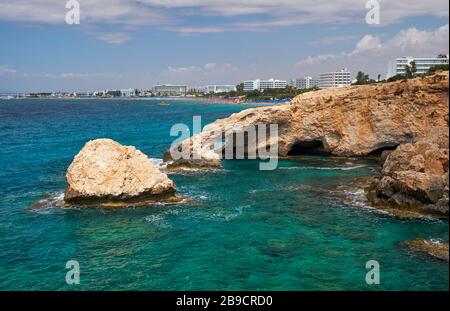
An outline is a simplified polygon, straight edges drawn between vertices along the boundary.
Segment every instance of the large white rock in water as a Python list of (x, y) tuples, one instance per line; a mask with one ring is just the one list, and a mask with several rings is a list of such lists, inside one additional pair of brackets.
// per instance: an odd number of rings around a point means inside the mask
[(71, 203), (133, 202), (137, 202), (152, 199), (158, 199), (173, 196), (176, 190), (174, 182), (157, 168), (153, 166), (146, 155), (132, 146), (124, 146), (110, 139), (97, 139), (88, 142), (76, 156), (67, 171), (66, 176), (68, 186), (65, 192), (65, 202)]

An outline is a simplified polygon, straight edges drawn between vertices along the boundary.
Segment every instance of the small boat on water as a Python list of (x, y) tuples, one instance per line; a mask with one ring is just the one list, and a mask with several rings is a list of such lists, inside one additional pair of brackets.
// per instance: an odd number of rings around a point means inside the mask
[(159, 106), (170, 106), (170, 104), (163, 102), (158, 103)]

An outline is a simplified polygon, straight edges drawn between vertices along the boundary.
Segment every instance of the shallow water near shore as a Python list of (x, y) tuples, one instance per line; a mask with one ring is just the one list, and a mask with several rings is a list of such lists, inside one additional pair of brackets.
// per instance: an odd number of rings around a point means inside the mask
[[(403, 241), (421, 238), (448, 242), (448, 222), (429, 220), (400, 220), (373, 209), (363, 200), (364, 194), (354, 183), (355, 179), (376, 174), (377, 161), (370, 159), (342, 159), (313, 156), (294, 157), (280, 160), (278, 169), (273, 171), (258, 171), (258, 161), (241, 160), (225, 161), (222, 170), (171, 172), (170, 177), (176, 182), (179, 194), (193, 199), (174, 204), (155, 204), (147, 207), (116, 209), (82, 209), (58, 207), (65, 185), (65, 171), (75, 155), (89, 139), (108, 137), (126, 145), (134, 145), (157, 163), (175, 138), (169, 135), (171, 126), (177, 123), (192, 124), (192, 115), (202, 115), (203, 125), (251, 106), (174, 101), (168, 106), (158, 106), (156, 102), (125, 100), (0, 100), (0, 139), (2, 143), (0, 181), (0, 290), (448, 290), (448, 263), (408, 250)], [(70, 286), (65, 283), (65, 265), (68, 260), (77, 260), (80, 264), (80, 286)], [(367, 285), (365, 265), (370, 259), (380, 262), (381, 285)], [(343, 187), (346, 191), (337, 196), (336, 190)], [(43, 200), (38, 208), (32, 205), (39, 199)]]

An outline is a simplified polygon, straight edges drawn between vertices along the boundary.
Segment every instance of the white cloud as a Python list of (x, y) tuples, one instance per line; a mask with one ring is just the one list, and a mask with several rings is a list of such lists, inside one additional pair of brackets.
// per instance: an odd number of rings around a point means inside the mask
[(223, 72), (236, 70), (236, 69), (233, 65), (229, 63), (219, 64), (212, 62), (213, 63), (208, 63), (203, 66), (203, 69), (206, 71), (213, 72), (211, 71), (219, 72)]
[(416, 47), (421, 47), (426, 48), (428, 44), (431, 49), (434, 45), (439, 47), (445, 44), (448, 51), (449, 33), (449, 24), (443, 26), (432, 32), (428, 31), (422, 31), (415, 28), (409, 28), (409, 29), (400, 31), (388, 44), (391, 48), (397, 48), (403, 51)]
[(101, 33), (96, 35), (97, 38), (108, 43), (115, 44), (122, 44), (130, 40), (131, 38), (131, 36), (125, 33), (121, 32), (116, 32), (112, 33)]
[(382, 46), (380, 40), (381, 39), (377, 36), (369, 35), (365, 35), (357, 42), (355, 50), (358, 51), (370, 50), (372, 49), (381, 48)]
[(449, 39), (449, 24), (440, 27), (433, 31), (419, 30), (415, 28), (411, 28), (399, 31), (396, 35), (382, 43), (380, 36), (368, 35), (363, 36), (356, 44), (354, 50), (331, 54), (324, 54), (316, 56), (310, 56), (297, 62), (296, 67), (302, 69), (307, 74), (315, 74), (321, 71), (328, 71), (346, 67), (355, 72), (361, 70), (371, 74), (384, 74), (387, 69), (387, 64), (388, 60), (398, 57), (409, 55), (418, 57), (431, 56), (435, 56), (441, 53), (448, 53)]
[(358, 38), (358, 36), (354, 35), (341, 35), (339, 36), (327, 36), (323, 37), (318, 40), (311, 43), (313, 45), (331, 45), (340, 42), (342, 42), (354, 40)]
[[(142, 26), (155, 26), (159, 28), (186, 34), (197, 33), (214, 33), (230, 31), (257, 31), (277, 27), (317, 23), (364, 23), (365, 15), (367, 11), (364, 0), (342, 0), (338, 1), (320, 0), (249, 0), (245, 1), (239, 0), (134, 0), (79, 0), (81, 11), (81, 28), (89, 26), (112, 25), (118, 26), (121, 33), (125, 29), (134, 28)], [(0, 0), (0, 20), (27, 23), (64, 24), (65, 19), (65, 1), (57, 0), (14, 0)], [(449, 5), (447, 0), (405, 0), (399, 1), (379, 0), (380, 6), (381, 26), (390, 24), (412, 16), (425, 16), (448, 17)], [(220, 16), (225, 18), (216, 24), (209, 19), (201, 26), (196, 26), (190, 21), (207, 16)], [(251, 16), (251, 22), (243, 22), (233, 17), (242, 16)], [(128, 39), (110, 39), (104, 40), (113, 43), (124, 42)]]
[(220, 83), (233, 84), (239, 82), (239, 76), (241, 73), (236, 67), (229, 63), (222, 63), (211, 62), (201, 65), (180, 66), (180, 67), (170, 66), (158, 76), (158, 81), (166, 83), (185, 83), (191, 85), (199, 84), (197, 85)]
[(172, 73), (188, 73), (193, 72), (198, 70), (200, 69), (196, 66), (192, 65), (193, 66), (185, 67), (174, 67), (170, 66), (168, 67), (168, 71)]
[(62, 73), (41, 73), (16, 71), (14, 75), (6, 76), (0, 75), (0, 91), (13, 92), (70, 91), (92, 91), (102, 89), (124, 88), (133, 87), (149, 88), (156, 81), (151, 81), (148, 76), (137, 73), (91, 72), (93, 73), (66, 72)]
[(24, 72), (9, 68), (4, 66), (0, 66), (0, 76), (13, 75), (17, 78), (30, 78), (53, 79), (76, 79), (99, 78), (109, 78), (118, 77), (122, 74), (110, 73), (76, 73), (72, 72), (58, 73), (34, 73)]
[(235, 70), (236, 68), (232, 65), (228, 63), (220, 64), (218, 64), (214, 62), (209, 62), (211, 63), (207, 63), (202, 66), (198, 66), (194, 65), (183, 67), (176, 67), (170, 66), (168, 67), (168, 71), (169, 73), (178, 74), (182, 74), (195, 72), (200, 74), (224, 72), (229, 71)]
[[(319, 22), (329, 22), (331, 21), (357, 19), (363, 21), (366, 13), (365, 5), (366, 1), (356, 0), (342, 0), (338, 1), (320, 0), (249, 0), (245, 1), (237, 0), (174, 0), (170, 1), (162, 0), (143, 0), (142, 2), (155, 7), (160, 7), (170, 9), (187, 9), (191, 8), (190, 12), (195, 12), (199, 15), (237, 16), (246, 15), (269, 15), (274, 18), (269, 23), (276, 24), (302, 24), (304, 20)], [(379, 0), (381, 11), (381, 21), (385, 23), (391, 23), (406, 17), (423, 15), (444, 16), (448, 16), (448, 2), (445, 0), (431, 0), (427, 1), (413, 0), (392, 1), (386, 0)]]
[(309, 56), (306, 58), (297, 62), (297, 65), (312, 65), (321, 63), (321, 62), (337, 58), (340, 55), (332, 54), (321, 54), (323, 55), (314, 56), (316, 57)]
[(75, 73), (64, 73), (59, 76), (62, 78), (85, 78), (89, 76), (89, 74)]
[(17, 73), (17, 70), (9, 68), (5, 66), (1, 66), (0, 64), (0, 76), (12, 75)]
[(165, 30), (177, 32), (181, 34), (193, 34), (212, 33), (221, 33), (225, 32), (232, 31), (231, 28), (223, 27), (166, 27)]
[[(95, 24), (100, 24), (104, 23), (108, 24), (141, 25), (154, 25), (163, 23), (167, 21), (167, 15), (156, 7), (145, 5), (140, 1), (130, 0), (79, 0), (80, 6), (80, 23)], [(65, 7), (66, 1), (56, 0), (41, 0), (38, 2), (34, 0), (17, 0), (13, 1), (5, 0), (0, 0), (0, 20), (26, 22), (32, 22), (52, 24), (60, 24), (65, 23), (65, 16), (68, 11)]]
[(217, 66), (217, 64), (215, 63), (208, 63), (206, 64), (202, 67), (206, 70), (212, 70), (216, 68)]
[(222, 63), (210, 62), (202, 65), (178, 66), (170, 66), (165, 70), (159, 73), (151, 73), (127, 72), (123, 73), (111, 72), (49, 72), (45, 73), (33, 72), (23, 72), (4, 65), (0, 65), (0, 87), (1, 91), (50, 91), (54, 90), (67, 91), (90, 91), (98, 89), (136, 87), (145, 89), (149, 89), (152, 85), (159, 83), (185, 83), (191, 85), (201, 85), (211, 83), (216, 83), (233, 84), (238, 82), (240, 73), (237, 68), (229, 63)]

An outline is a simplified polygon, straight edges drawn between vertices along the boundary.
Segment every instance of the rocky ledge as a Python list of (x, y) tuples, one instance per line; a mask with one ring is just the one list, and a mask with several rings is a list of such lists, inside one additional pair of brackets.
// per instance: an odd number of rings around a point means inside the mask
[(418, 209), (426, 213), (447, 217), (449, 209), (449, 177), (448, 173), (449, 163), (449, 127), (436, 127), (430, 129), (425, 136), (412, 143), (402, 144), (387, 156), (384, 162), (381, 172), (381, 177), (375, 186), (376, 196), (374, 200), (375, 205), (379, 205), (385, 203), (393, 204), (402, 209)]
[(407, 242), (407, 244), (412, 251), (420, 252), (425, 253), (433, 257), (449, 262), (449, 244), (430, 240), (418, 239), (411, 241)]
[(176, 191), (175, 184), (167, 176), (152, 165), (146, 155), (132, 146), (124, 146), (110, 139), (97, 139), (88, 142), (76, 156), (67, 171), (66, 176), (68, 185), (64, 197), (65, 202), (73, 204), (106, 203), (131, 203), (149, 200), (173, 200)]
[[(256, 151), (267, 147), (276, 140), (278, 144), (278, 156), (284, 156), (309, 152), (313, 152), (344, 156), (363, 156), (389, 149), (394, 149), (400, 144), (413, 142), (428, 132), (430, 128), (448, 126), (448, 73), (442, 71), (430, 76), (388, 83), (381, 83), (336, 89), (328, 89), (305, 93), (294, 98), (290, 104), (249, 109), (234, 114), (227, 118), (218, 120), (204, 127), (203, 131), (176, 145), (166, 153), (165, 160), (173, 167), (187, 166), (206, 167), (219, 167), (224, 147), (216, 147), (215, 142), (223, 139), (223, 135), (230, 132), (244, 132), (250, 127), (260, 124), (278, 124), (278, 137), (269, 137), (254, 144)], [(172, 151), (181, 151), (183, 145), (189, 147), (190, 159), (173, 160)], [(248, 154), (252, 146), (247, 146), (246, 153)]]

